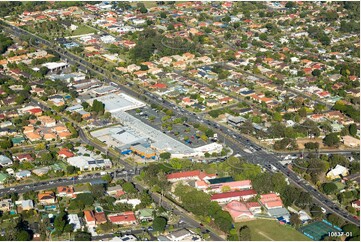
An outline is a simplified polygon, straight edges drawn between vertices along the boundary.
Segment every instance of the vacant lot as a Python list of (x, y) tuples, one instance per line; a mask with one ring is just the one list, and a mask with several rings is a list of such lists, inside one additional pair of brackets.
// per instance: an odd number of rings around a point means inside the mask
[(259, 219), (257, 220), (241, 223), (237, 223), (237, 229), (242, 226), (246, 225), (250, 228), (252, 241), (262, 241), (266, 240), (283, 241), (287, 240), (288, 241), (298, 241), (311, 240), (293, 228), (280, 224), (276, 221)]
[(97, 32), (96, 31), (96, 30), (92, 28), (87, 26), (82, 25), (77, 28), (77, 29), (73, 31), (68, 31), (70, 32), (66, 34), (69, 36), (74, 36), (88, 34)]

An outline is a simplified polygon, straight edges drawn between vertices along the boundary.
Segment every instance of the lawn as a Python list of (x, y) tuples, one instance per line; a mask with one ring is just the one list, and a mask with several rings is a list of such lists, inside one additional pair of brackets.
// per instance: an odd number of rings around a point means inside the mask
[(77, 29), (72, 32), (70, 31), (65, 35), (70, 36), (74, 36), (88, 34), (97, 32), (96, 31), (96, 30), (90, 27), (82, 25), (79, 25)]
[(305, 241), (305, 240), (309, 241), (310, 239), (299, 232), (295, 229), (288, 226), (282, 225), (277, 222), (272, 220), (258, 219), (259, 220), (249, 221), (250, 222), (237, 223), (236, 228), (238, 229), (242, 226), (246, 225), (250, 228), (252, 241), (260, 241), (269, 240), (282, 241), (286, 240), (291, 241)]

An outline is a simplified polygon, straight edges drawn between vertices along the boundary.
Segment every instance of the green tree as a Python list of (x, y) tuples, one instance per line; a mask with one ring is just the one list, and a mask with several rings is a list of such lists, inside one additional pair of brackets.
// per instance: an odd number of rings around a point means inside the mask
[(92, 185), (90, 189), (91, 193), (95, 199), (98, 199), (102, 197), (103, 195), (104, 197), (105, 192), (105, 188), (104, 184), (96, 184)]
[(16, 234), (16, 240), (19, 241), (30, 241), (31, 237), (28, 231), (27, 231), (23, 229), (21, 230), (19, 230)]
[(125, 182), (122, 186), (123, 190), (127, 193), (133, 193), (133, 194), (137, 192), (136, 188), (134, 186), (131, 182)]
[(313, 205), (310, 209), (311, 216), (314, 218), (319, 218), (323, 216), (323, 213), (321, 207), (317, 205)]
[(331, 134), (327, 134), (323, 140), (324, 144), (330, 147), (334, 147), (339, 145), (340, 141), (339, 137), (338, 137), (337, 133), (329, 133)]
[(63, 233), (65, 226), (67, 222), (67, 216), (65, 212), (63, 211), (57, 216), (56, 217), (54, 221), (54, 224), (55, 232), (57, 235), (61, 235)]
[(302, 222), (300, 218), (299, 219), (299, 214), (295, 213), (291, 213), (290, 220), (291, 225), (297, 228), (302, 224)]
[(337, 187), (335, 183), (331, 182), (326, 183), (322, 184), (322, 188), (325, 193), (327, 194), (331, 194), (337, 191)]
[(246, 225), (241, 227), (240, 226), (239, 233), (239, 240), (242, 241), (250, 241), (252, 240), (251, 236), (251, 232), (249, 227)]
[(162, 232), (164, 231), (167, 224), (167, 219), (163, 217), (157, 216), (159, 217), (156, 217), (153, 221), (153, 229), (156, 231)]
[(273, 120), (277, 122), (281, 122), (282, 120), (282, 115), (278, 112), (274, 112), (273, 116)]
[(340, 227), (345, 223), (343, 219), (338, 216), (334, 214), (330, 214), (327, 216), (327, 220), (334, 225), (338, 226), (339, 227)]
[(66, 170), (67, 174), (74, 174), (76, 170), (76, 167), (72, 166), (67, 166)]
[(161, 159), (166, 160), (170, 159), (171, 157), (171, 153), (167, 152), (164, 152), (159, 155)]
[(3, 149), (7, 149), (12, 147), (13, 145), (12, 141), (7, 136), (6, 138), (0, 139), (0, 147)]
[(357, 128), (356, 124), (353, 123), (349, 125), (349, 132), (351, 136), (356, 136), (357, 132)]
[(92, 237), (90, 233), (86, 232), (76, 232), (74, 236), (74, 240), (77, 241), (91, 241)]
[(347, 232), (351, 235), (353, 236), (349, 236), (348, 240), (349, 239), (353, 237), (359, 237), (360, 235), (360, 230), (356, 225), (352, 224), (347, 224), (343, 226), (342, 229), (346, 234)]
[(102, 180), (107, 181), (105, 182), (110, 183), (112, 180), (112, 178), (110, 174), (105, 174), (107, 175), (102, 176)]

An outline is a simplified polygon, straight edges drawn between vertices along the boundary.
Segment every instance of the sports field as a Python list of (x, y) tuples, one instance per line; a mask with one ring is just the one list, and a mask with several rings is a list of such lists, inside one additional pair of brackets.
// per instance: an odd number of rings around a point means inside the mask
[(278, 241), (310, 241), (310, 239), (295, 229), (289, 226), (279, 224), (279, 222), (273, 220), (257, 219), (257, 220), (240, 223), (237, 223), (236, 228), (238, 229), (242, 226), (246, 225), (250, 228), (252, 241), (273, 241), (271, 240)]
[(312, 223), (300, 228), (299, 230), (304, 233), (306, 233), (314, 238), (314, 240), (322, 240), (325, 235), (326, 237), (329, 233), (330, 232), (336, 232), (340, 231), (332, 227), (332, 225), (327, 224), (324, 222), (318, 221), (313, 223)]

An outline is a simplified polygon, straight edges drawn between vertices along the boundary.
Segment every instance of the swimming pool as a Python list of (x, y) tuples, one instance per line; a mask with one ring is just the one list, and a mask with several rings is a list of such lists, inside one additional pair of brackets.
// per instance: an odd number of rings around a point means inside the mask
[(48, 205), (44, 206), (45, 211), (54, 210), (56, 210), (56, 205)]
[(103, 212), (103, 211), (102, 207), (98, 206), (96, 208), (95, 206), (95, 211), (98, 213)]

